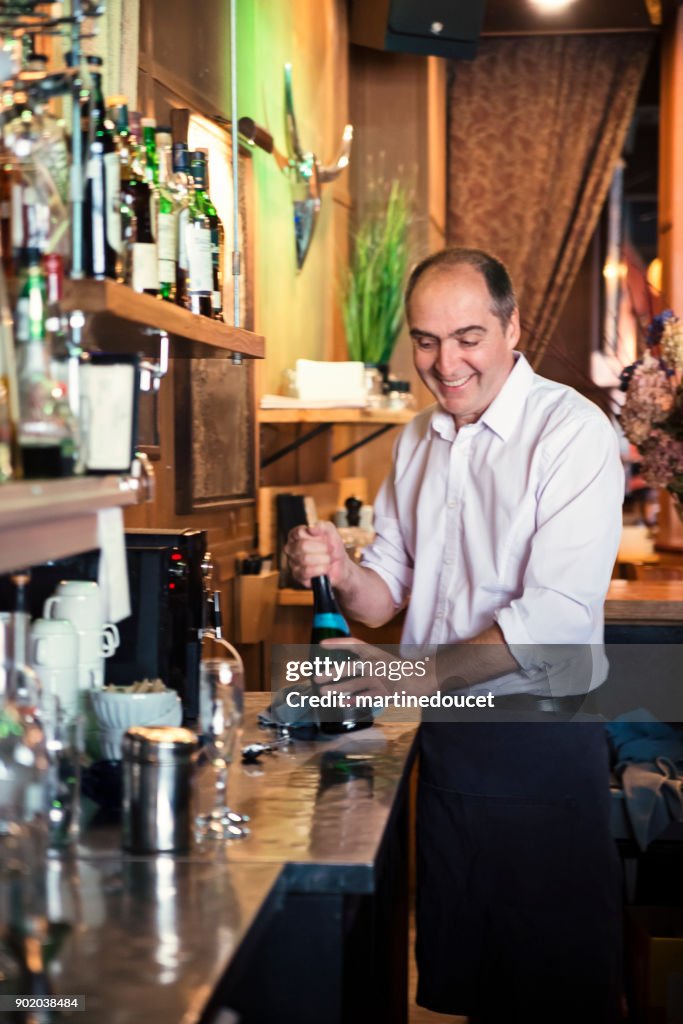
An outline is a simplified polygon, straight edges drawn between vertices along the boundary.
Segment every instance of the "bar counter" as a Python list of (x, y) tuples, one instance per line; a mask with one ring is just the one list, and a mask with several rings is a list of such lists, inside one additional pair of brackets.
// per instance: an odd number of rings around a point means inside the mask
[[(128, 1024), (212, 1022), (224, 1006), (238, 1011), (242, 1024), (284, 1022), (385, 1021), (400, 1024), (406, 1015), (407, 893), (407, 782), (415, 751), (416, 725), (387, 715), (374, 728), (331, 739), (293, 743), (286, 751), (263, 756), (257, 765), (233, 764), (229, 785), (230, 805), (251, 817), (249, 839), (195, 845), (188, 856), (133, 857), (121, 851), (118, 826), (93, 826), (85, 832), (74, 855), (51, 862), (48, 870), (51, 918), (66, 923), (63, 940), (48, 969), (53, 995), (85, 994), (86, 1012), (59, 1014), (80, 1024)], [(269, 738), (257, 725), (256, 714), (269, 702), (266, 694), (247, 694), (243, 743)], [(211, 771), (203, 768), (199, 781), (199, 804), (202, 810), (211, 805)]]

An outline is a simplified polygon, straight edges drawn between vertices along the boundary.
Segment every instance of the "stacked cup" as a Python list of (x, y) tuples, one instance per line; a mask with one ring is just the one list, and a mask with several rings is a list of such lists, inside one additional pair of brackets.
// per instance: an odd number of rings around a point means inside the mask
[(78, 648), (77, 670), (78, 688), (82, 690), (102, 687), (104, 683), (104, 659), (111, 656), (119, 645), (120, 639), (116, 624), (104, 622), (100, 591), (97, 582), (66, 580), (58, 584), (55, 594), (46, 600), (43, 613), (46, 620), (69, 620), (76, 631)]
[(56, 699), (67, 721), (74, 721), (78, 712), (78, 635), (72, 623), (65, 619), (50, 618), (35, 619), (31, 627), (30, 642), (30, 661), (39, 676), (44, 694)]

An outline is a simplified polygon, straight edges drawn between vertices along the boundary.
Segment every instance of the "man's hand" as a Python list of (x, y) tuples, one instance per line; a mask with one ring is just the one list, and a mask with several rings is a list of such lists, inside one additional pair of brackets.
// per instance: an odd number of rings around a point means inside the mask
[(311, 578), (324, 574), (328, 576), (333, 587), (343, 586), (348, 576), (350, 560), (346, 553), (341, 537), (332, 523), (324, 521), (314, 526), (296, 526), (290, 532), (284, 550), (294, 577), (298, 582), (307, 587), (311, 586)]

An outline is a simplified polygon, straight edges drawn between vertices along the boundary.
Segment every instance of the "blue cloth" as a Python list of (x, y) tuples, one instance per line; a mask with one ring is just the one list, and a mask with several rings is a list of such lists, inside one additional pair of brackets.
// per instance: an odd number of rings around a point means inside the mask
[(667, 723), (658, 722), (648, 711), (640, 709), (622, 716), (606, 726), (612, 751), (615, 774), (623, 790), (626, 803), (626, 810), (638, 847), (643, 850), (673, 822), (683, 821), (683, 731)]

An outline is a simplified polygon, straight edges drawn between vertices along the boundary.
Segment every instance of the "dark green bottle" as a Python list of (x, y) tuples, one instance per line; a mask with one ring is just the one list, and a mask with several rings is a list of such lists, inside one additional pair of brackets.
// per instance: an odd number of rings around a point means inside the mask
[(311, 639), (311, 644), (320, 644), (323, 640), (341, 637), (347, 637), (351, 635), (349, 627), (337, 604), (328, 575), (322, 575), (312, 578), (311, 583), (314, 601), (314, 609)]
[(208, 152), (200, 149), (191, 153), (191, 173), (194, 183), (195, 191), (198, 204), (208, 220), (211, 234), (211, 256), (212, 274), (211, 315), (217, 319), (222, 319), (222, 263), (224, 247), (224, 229), (208, 191)]
[(86, 273), (89, 277), (101, 279), (106, 277), (115, 279), (119, 276), (122, 250), (120, 203), (120, 163), (111, 122), (106, 119), (105, 105), (102, 89), (101, 58), (92, 56), (87, 58), (92, 84), (89, 107), (89, 145), (87, 150), (84, 213), (84, 261)]
[[(347, 621), (339, 609), (328, 575), (320, 575), (311, 579), (314, 607), (311, 640), (312, 645), (318, 645), (324, 640), (351, 636)], [(320, 720), (320, 728), (323, 733), (336, 734), (372, 726), (374, 721), (371, 708), (344, 708), (326, 709)], [(320, 656), (328, 656), (334, 661), (339, 662), (353, 660), (355, 656), (324, 650), (315, 652)]]

